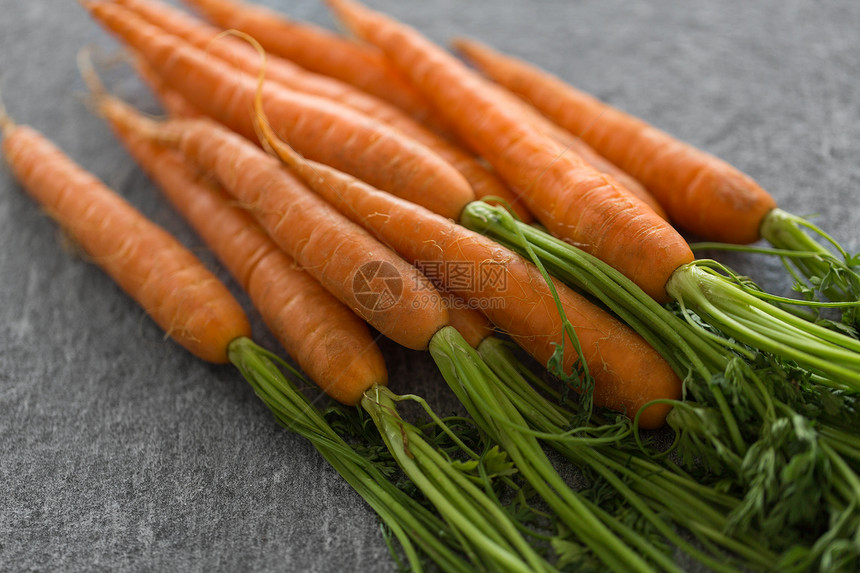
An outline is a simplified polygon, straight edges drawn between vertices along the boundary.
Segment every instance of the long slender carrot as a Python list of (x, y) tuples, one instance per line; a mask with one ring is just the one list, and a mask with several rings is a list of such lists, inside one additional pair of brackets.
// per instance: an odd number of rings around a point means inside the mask
[[(546, 364), (563, 341), (563, 322), (549, 286), (538, 269), (513, 252), (486, 238), (421, 207), (380, 191), (346, 174), (300, 157), (293, 149), (275, 140), (262, 122), (265, 138), (281, 158), (318, 194), (355, 222), (362, 225), (436, 281), (440, 287), (461, 297), (480, 311), (540, 362)], [(565, 315), (572, 324), (589, 370), (594, 377), (593, 403), (633, 415), (646, 403), (658, 398), (680, 397), (681, 383), (667, 362), (634, 331), (572, 290), (552, 279), (552, 286), (558, 292)], [(645, 409), (640, 419), (641, 427), (652, 428), (663, 424), (670, 408), (660, 405)], [(567, 344), (563, 360), (564, 371), (570, 373), (579, 357), (576, 350)]]
[[(457, 170), (425, 146), (384, 124), (330, 100), (296, 92), (268, 82), (263, 89), (265, 109), (280, 136), (287, 139), (304, 153), (318, 161), (335, 166), (385, 190), (397, 193), (452, 218), (457, 217), (465, 204), (475, 197), (469, 184)], [(91, 14), (140, 54), (167, 85), (182, 95), (197, 109), (251, 139), (256, 137), (251, 113), (258, 80), (236, 70), (232, 66), (149, 24), (126, 9), (108, 2), (84, 1)]]
[(125, 103), (106, 95), (97, 97), (99, 112), (107, 118), (119, 138), (139, 164), (158, 185), (184, 218), (192, 225), (246, 292), (277, 339), (308, 376), (333, 398), (344, 404), (356, 405), (363, 393), (376, 384), (385, 385), (388, 378), (384, 360), (364, 321), (335, 298), (279, 248), (245, 210), (238, 206), (213, 182), (204, 177), (178, 153), (159, 145), (139, 133), (146, 125), (134, 130), (129, 121), (137, 113)]
[(485, 81), (462, 63), (425, 39), (416, 31), (350, 1), (332, 0), (328, 3), (351, 31), (384, 51), (386, 55), (451, 121), (462, 137), (483, 155), (521, 196), (535, 216), (555, 235), (566, 239), (614, 266), (658, 301), (669, 301), (666, 283), (677, 268), (693, 260), (692, 252), (682, 237), (652, 210), (609, 177), (601, 175), (570, 151), (524, 122), (516, 111), (498, 104), (492, 93), (484, 89)]
[(749, 177), (722, 160), (693, 147), (567, 84), (560, 79), (515, 58), (503, 55), (475, 41), (460, 38), (453, 44), (468, 60), (495, 81), (528, 100), (551, 119), (585, 140), (600, 153), (642, 182), (666, 208), (671, 219), (680, 226), (704, 238), (737, 243), (750, 243), (759, 238), (763, 218), (776, 206), (775, 200)]
[(41, 134), (29, 127), (16, 125), (4, 113), (0, 119), (4, 138), (2, 150), (12, 172), (26, 190), (69, 234), (100, 267), (130, 296), (141, 305), (148, 315), (173, 339), (201, 359), (216, 363), (228, 363), (227, 347), (233, 340), (250, 335), (251, 327), (240, 305), (221, 282), (195, 257), (168, 233), (147, 219), (127, 202), (74, 162)]
[(419, 122), (444, 130), (439, 122), (434, 120), (435, 114), (428, 103), (377, 51), (344, 39), (329, 31), (306, 23), (294, 22), (279, 13), (262, 6), (231, 0), (182, 0), (220, 28), (240, 30), (254, 37), (268, 52), (294, 62), (311, 71), (337, 79), (361, 89), (393, 104), (408, 113)]
[[(517, 214), (524, 220), (531, 220), (525, 206), (516, 202), (516, 194), (470, 154), (418, 123), (404, 112), (385, 101), (335, 79), (310, 72), (286, 60), (276, 56), (266, 58), (265, 75), (267, 82), (275, 82), (294, 90), (331, 99), (383, 122), (395, 128), (431, 149), (457, 169), (471, 185), (477, 197), (499, 197), (509, 204), (517, 205)], [(256, 50), (244, 40), (228, 36), (224, 37), (219, 29), (210, 26), (178, 9), (157, 0), (113, 0), (118, 4), (132, 11), (153, 25), (192, 44), (256, 77), (261, 73), (262, 61)]]

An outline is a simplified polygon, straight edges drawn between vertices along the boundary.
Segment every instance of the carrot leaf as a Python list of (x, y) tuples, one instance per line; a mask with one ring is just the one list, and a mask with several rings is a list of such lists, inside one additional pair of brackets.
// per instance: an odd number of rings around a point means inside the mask
[(860, 390), (860, 342), (853, 338), (815, 324), (794, 315), (765, 300), (747, 281), (739, 282), (736, 275), (722, 265), (710, 260), (697, 260), (676, 270), (666, 287), (670, 295), (685, 308), (693, 311), (704, 320), (726, 334), (749, 346), (778, 356), (784, 360), (793, 361), (819, 375), (817, 379), (820, 383), (846, 389)]
[[(835, 303), (854, 304), (845, 308), (842, 319), (844, 323), (853, 328), (860, 325), (860, 307), (855, 306), (860, 299), (860, 254), (849, 254), (835, 239), (809, 220), (786, 212), (780, 209), (773, 209), (762, 223), (761, 231), (762, 237), (779, 249), (790, 252), (779, 255), (791, 261), (795, 268), (805, 277), (805, 281), (798, 278), (797, 283), (808, 287), (818, 294), (817, 299), (826, 299)], [(823, 240), (823, 244), (812, 237), (817, 237)]]

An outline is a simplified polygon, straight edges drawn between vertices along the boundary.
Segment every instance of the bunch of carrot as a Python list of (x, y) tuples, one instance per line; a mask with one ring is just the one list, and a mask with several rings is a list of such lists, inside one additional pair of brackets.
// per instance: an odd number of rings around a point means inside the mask
[[(856, 445), (844, 435), (857, 424), (815, 417), (802, 396), (743, 395), (713, 382), (727, 375), (760, 388), (762, 376), (802, 376), (818, 389), (822, 384), (853, 393), (860, 387), (860, 347), (854, 338), (784, 312), (718, 265), (694, 260), (690, 247), (668, 221), (718, 240), (748, 242), (762, 234), (783, 250), (800, 250), (796, 265), (829, 298), (857, 305), (853, 261), (842, 251), (844, 262), (802, 231), (810, 225), (775, 208), (772, 198), (736, 169), (474, 42), (460, 41), (456, 47), (503, 87), (492, 85), (416, 32), (350, 0), (329, 0), (329, 5), (353, 33), (376, 47), (358, 44), (234, 0), (186, 0), (220, 27), (241, 29), (278, 57), (262, 58), (250, 45), (153, 0), (84, 1), (87, 11), (134, 51), (135, 64), (174, 116), (164, 121), (148, 120), (95, 84), (96, 108), (243, 287), (290, 355), (335, 400), (367, 410), (401, 468), (432, 503), (442, 521), (420, 509), (414, 531), (404, 513), (410, 505), (315, 417), (299, 424), (309, 436), (327, 436), (316, 445), (394, 530), (413, 566), (420, 566), (413, 542), (449, 571), (465, 567), (456, 552), (505, 570), (554, 570), (532, 549), (492, 496), (473, 487), (397, 413), (382, 359), (364, 323), (410, 349), (429, 349), (445, 379), (483, 432), (506, 451), (518, 471), (566, 528), (605, 567), (617, 570), (677, 570), (671, 558), (643, 534), (565, 485), (541, 450), (536, 435), (607, 484), (668, 540), (712, 568), (721, 568), (714, 545), (735, 553), (746, 567), (768, 568), (783, 550), (781, 565), (796, 571), (829, 557), (829, 544), (843, 542), (858, 517), (845, 492), (856, 492)], [(126, 224), (121, 246), (92, 206), (64, 216), (82, 244), (179, 341), (205, 359), (234, 362), (284, 424), (295, 425), (294, 392), (265, 352), (248, 341), (249, 328), (236, 303), (196, 319), (219, 338), (211, 343), (174, 310), (189, 300), (171, 285), (200, 266), (183, 254), (173, 267), (151, 258), (146, 269), (120, 253), (178, 251), (141, 243), (146, 224)], [(815, 546), (797, 558), (802, 536), (757, 553), (743, 539), (764, 539), (773, 523), (750, 515), (762, 495), (745, 464), (777, 427), (800, 416), (821, 424), (823, 437), (812, 440), (836, 470), (828, 516), (842, 525), (822, 531)], [(711, 459), (698, 446), (716, 446), (735, 486), (729, 497), (715, 483), (699, 484), (674, 464), (654, 462), (633, 451), (639, 428), (659, 428), (667, 417), (686, 442), (686, 454)], [(581, 394), (579, 418), (543, 399), (522, 376), (526, 370), (509, 353), (494, 351), (494, 326)], [(14, 168), (42, 144), (6, 119), (4, 152)], [(620, 425), (594, 426), (591, 401), (628, 415)], [(43, 177), (24, 167), (14, 170), (27, 188), (49, 189)], [(462, 280), (455, 263), (490, 272), (496, 280)], [(444, 522), (457, 543), (435, 543), (427, 530)], [(722, 416), (719, 429), (703, 430), (693, 418), (716, 411)], [(706, 549), (694, 548), (673, 532), (670, 521), (689, 529)], [(741, 400), (752, 400), (754, 416), (738, 421), (730, 410)], [(695, 391), (696, 405), (682, 401), (682, 379)], [(829, 396), (840, 409), (854, 405), (839, 391)], [(527, 224), (533, 215), (562, 242)], [(154, 292), (156, 269), (173, 282)], [(849, 547), (838, 556), (849, 563), (860, 553)], [(673, 300), (683, 308), (677, 315), (660, 304)], [(475, 198), (491, 200), (516, 212), (490, 207)], [(579, 443), (565, 432), (596, 435)], [(55, 186), (58, 206), (70, 193)], [(652, 486), (665, 493), (663, 501), (647, 491)], [(513, 95), (534, 102), (543, 116)], [(101, 186), (85, 177), (79, 188)], [(608, 444), (601, 454), (584, 447)], [(203, 274), (192, 284), (213, 284)], [(728, 226), (713, 213), (734, 218)], [(699, 512), (679, 507), (696, 502)]]
[[(415, 464), (407, 464), (394, 443), (388, 440), (387, 444), (392, 453), (401, 460), (404, 471), (436, 506), (449, 525), (460, 534), (469, 551), (491, 561), (497, 561), (505, 569), (526, 571), (549, 567), (520, 536), (516, 528), (494, 501), (448, 467), (447, 472), (454, 475), (438, 482), (438, 475), (446, 469), (444, 460), (428, 446), (418, 448), (422, 442), (418, 434), (408, 437), (408, 451), (417, 451)], [(135, 155), (154, 173), (162, 168), (137, 150), (143, 142), (155, 147), (160, 139), (170, 142), (176, 136), (180, 141), (167, 144), (177, 144), (185, 157), (192, 159), (215, 175), (221, 184), (238, 198), (254, 186), (240, 184), (241, 177), (235, 174), (253, 172), (249, 165), (253, 158), (261, 168), (269, 167), (264, 176), (268, 181), (269, 200), (275, 200), (287, 181), (272, 166), (274, 161), (250, 143), (206, 121), (197, 120), (158, 125), (144, 118), (113, 98), (100, 96), (97, 108), (114, 124), (124, 140), (134, 144)], [(361, 388), (361, 393), (346, 393), (345, 388), (348, 384), (365, 383), (365, 377), (353, 380), (330, 376), (321, 380), (330, 394), (344, 402), (353, 403), (355, 395), (361, 398), (362, 407), (369, 412), (383, 434), (400, 435), (404, 423), (390, 418), (394, 405), (391, 395), (376, 385)], [(191, 213), (189, 208), (180, 208), (209, 238), (214, 234), (203, 227), (221, 222), (210, 213)], [(159, 176), (162, 185), (172, 197), (181, 196), (179, 202), (189, 202), (187, 185), (179, 185)], [(224, 224), (210, 242), (219, 254), (218, 242), (235, 241), (236, 236), (224, 235)], [(300, 254), (289, 238), (278, 232), (277, 226), (268, 225), (269, 232), (282, 238), (284, 248)], [(314, 197), (294, 187), (291, 197), (296, 203), (302, 199), (309, 201)], [(292, 327), (290, 332), (297, 337), (308, 331), (327, 330), (324, 325), (301, 330)], [(357, 363), (365, 362), (362, 350), (353, 348), (352, 360)], [(347, 238), (358, 242), (363, 235), (355, 229)], [(325, 212), (315, 214), (309, 222), (319, 225)], [(386, 332), (395, 337), (407, 328), (400, 326)], [(280, 220), (291, 215), (287, 209), (277, 211)], [(470, 315), (458, 312), (461, 321), (476, 320)], [(353, 254), (344, 261), (367, 261)], [(424, 285), (426, 298), (434, 292), (430, 285)], [(437, 303), (428, 305), (435, 311), (446, 310)], [(204, 146), (210, 146), (211, 152), (199, 151)], [(293, 232), (300, 221), (292, 221)], [(430, 344), (438, 337), (434, 331)], [(151, 140), (141, 140), (148, 135)], [(270, 282), (268, 287), (278, 287)], [(229, 267), (229, 260), (222, 255)]]
[[(554, 231), (574, 240), (628, 274), (658, 300), (665, 300), (659, 289), (667, 284), (673, 298), (694, 308), (704, 318), (754, 348), (762, 348), (786, 360), (795, 360), (813, 370), (816, 381), (840, 388), (855, 389), (857, 348), (853, 340), (798, 320), (725, 281), (707, 266), (689, 265), (690, 255), (676, 238), (669, 241), (678, 257), (668, 257), (667, 273), (658, 270), (656, 283), (636, 274), (635, 265), (600, 244), (607, 236), (593, 234), (590, 228), (603, 229), (605, 224), (564, 226), (566, 214), (561, 211), (541, 211), (541, 193), (549, 193), (549, 203), (570, 209), (574, 202), (558, 200), (559, 193), (575, 192), (581, 197), (597, 194), (586, 189), (614, 189), (609, 194), (619, 203), (612, 181), (591, 178), (592, 186), (582, 183), (575, 187), (570, 173), (577, 169), (588, 175), (590, 169), (575, 162), (565, 164), (559, 151), (521, 120), (518, 109), (497, 98), (479, 79), (457, 67), (452, 60), (407, 29), (346, 1), (331, 2), (354, 33), (377, 44), (393, 64), (442, 112), (464, 140), (484, 155), (513, 187), (517, 189), (541, 221)], [(708, 177), (694, 180), (686, 199), (689, 216), (703, 218), (711, 209), (698, 208), (690, 197), (713, 197), (698, 202), (725, 201), (738, 211), (728, 217), (750, 216), (753, 220), (747, 227), (756, 225), (756, 213), (775, 213), (772, 199), (748, 179), (722, 162), (660, 136), (649, 137), (650, 132), (635, 137), (611, 126), (600, 127), (613, 136), (602, 139), (616, 141), (624, 154), (641, 162), (647, 172), (684, 189), (684, 169), (674, 169), (668, 158), (678, 156), (691, 173), (709, 173)], [(681, 361), (681, 369), (697, 362), (696, 351), (705, 351), (709, 365), (699, 372), (706, 378), (727, 368), (726, 356), (709, 345), (705, 335), (690, 333), (691, 345), (678, 351), (690, 362)], [(667, 165), (651, 159), (647, 149), (634, 146), (637, 137), (654, 149), (678, 148), (678, 152), (664, 155)], [(230, 2), (203, 2), (226, 21)], [(635, 224), (609, 208), (598, 214), (607, 220), (622, 220), (622, 228)], [(603, 110), (578, 118), (584, 125), (603, 115)], [(706, 292), (729, 293), (728, 297), (703, 298)], [(667, 319), (671, 331), (688, 332)], [(582, 217), (582, 204), (575, 204), (577, 217)], [(823, 261), (823, 265), (835, 265), (833, 256)], [(647, 227), (662, 228), (647, 218)], [(640, 123), (626, 118), (631, 128)], [(532, 78), (524, 84), (541, 85)], [(636, 317), (635, 307), (625, 316)], [(728, 305), (718, 306), (721, 300), (729, 300)], [(511, 133), (504, 136), (500, 125)], [(738, 227), (733, 220), (726, 228)], [(646, 186), (660, 186), (645, 180)], [(729, 320), (719, 318), (729, 312)], [(648, 340), (659, 341), (660, 334)], [(486, 122), (476, 124), (478, 116)], [(747, 313), (742, 307), (755, 308)], [(733, 350), (745, 352), (736, 345)]]
[[(322, 283), (348, 301), (356, 301), (354, 293), (344, 289), (346, 281), (331, 259), (343, 261), (339, 267), (367, 262), (384, 263), (398, 271), (398, 276), (413, 279), (394, 303), (409, 304), (413, 311), (425, 311), (428, 318), (423, 328), (412, 311), (408, 329), (390, 318), (396, 314), (384, 305), (374, 306), (364, 317), (380, 330), (404, 344), (417, 348), (428, 345), (428, 339), (447, 318), (446, 310), (435, 297), (435, 289), (428, 283), (413, 280), (421, 276), (404, 270), (401, 260), (387, 256), (383, 247), (370, 243), (360, 231), (342, 223), (336, 228), (338, 217), (301, 190), (293, 180), (255, 147), (203, 120), (177, 120), (171, 124), (157, 125), (135, 114), (116, 100), (101, 95), (97, 102), (98, 110), (110, 119), (135, 156), (153, 173), (181, 210), (202, 233), (265, 314), (270, 311), (277, 314), (278, 333), (288, 341), (284, 345), (301, 349), (298, 343), (310, 343), (310, 350), (335, 351), (333, 357), (323, 356), (322, 366), (335, 366), (344, 353), (343, 337), (338, 331), (321, 345), (302, 331), (284, 328), (291, 296), (280, 289), (294, 287), (289, 281), (301, 282), (303, 278), (283, 277), (279, 267), (289, 270), (290, 263), (246, 216), (219, 196), (220, 191), (202, 184), (178, 158), (158, 146), (174, 147), (212, 173), (251, 211), (274, 238)], [(355, 402), (356, 395), (350, 384), (364, 387), (385, 381), (378, 368), (360, 369), (349, 363), (349, 371), (332, 376), (310, 367), (330, 394), (345, 402)], [(257, 386), (274, 372), (262, 355), (244, 343), (236, 343), (230, 357)], [(443, 512), (449, 523), (459, 525), (463, 536), (475, 544), (469, 524), (478, 522), (474, 515), (466, 519)], [(326, 250), (319, 235), (326, 230), (347, 241)], [(540, 334), (544, 323), (521, 323), (515, 330)], [(366, 409), (373, 412), (381, 391), (374, 389), (372, 400), (365, 392)], [(409, 288), (421, 290), (423, 306), (419, 307), (409, 296)], [(491, 529), (506, 523), (501, 514), (486, 520)], [(462, 498), (473, 505), (480, 495), (473, 490)], [(103, 241), (111, 240), (111, 227), (96, 234)], [(533, 553), (522, 570), (533, 569), (536, 563)], [(364, 362), (369, 359), (360, 350), (353, 359)], [(324, 326), (311, 326), (308, 331), (330, 331)], [(548, 305), (539, 303), (543, 292), (531, 305), (535, 308)], [(646, 359), (659, 366), (659, 358), (646, 355)], [(290, 225), (292, 234), (284, 233), (282, 225)], [(362, 346), (346, 345), (346, 353)], [(516, 273), (529, 272), (515, 264)], [(26, 187), (35, 185), (22, 175)], [(572, 305), (583, 306), (574, 296)], [(485, 239), (484, 250), (493, 249)], [(318, 311), (326, 312), (326, 305), (318, 306)], [(514, 256), (498, 253), (504, 260)], [(453, 494), (449, 484), (444, 495)], [(237, 230), (224, 235), (224, 228)], [(150, 274), (143, 273), (143, 285)], [(385, 417), (375, 417), (381, 425)], [(546, 471), (553, 471), (545, 460)], [(487, 508), (495, 502), (487, 499)], [(329, 219), (336, 222), (323, 226)], [(9, 160), (17, 165), (14, 155)], [(675, 378), (669, 373), (668, 382)]]

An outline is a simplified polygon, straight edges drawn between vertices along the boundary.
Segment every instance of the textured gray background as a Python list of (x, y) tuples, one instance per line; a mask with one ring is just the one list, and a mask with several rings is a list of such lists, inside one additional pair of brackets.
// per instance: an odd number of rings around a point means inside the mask
[[(168, 340), (98, 269), (75, 257), (56, 229), (1, 168), (0, 193), (0, 570), (274, 570), (293, 571), (394, 570), (372, 513), (306, 442), (280, 429), (232, 368), (204, 365)], [(850, 249), (858, 250), (860, 166), (860, 73), (860, 3), (853, 1), (666, 2), (586, 1), (414, 1), (374, 0), (369, 3), (407, 21), (440, 42), (465, 33), (543, 65), (597, 95), (729, 160), (758, 179), (788, 211), (820, 214), (820, 221)], [(83, 104), (74, 54), (91, 42), (112, 53), (116, 46), (72, 0), (0, 0), (0, 86), (5, 104), (16, 119), (42, 130), (68, 153), (212, 262), (202, 247)], [(426, 356), (385, 344), (394, 389), (422, 393), (443, 413), (453, 405)], [(775, 260), (730, 257), (731, 263), (779, 292), (790, 287)], [(333, 26), (319, 0), (267, 0), (297, 18)], [(113, 90), (149, 111), (157, 111), (151, 99), (127, 71), (119, 69), (110, 74)], [(271, 347), (273, 343), (255, 316), (256, 337)]]

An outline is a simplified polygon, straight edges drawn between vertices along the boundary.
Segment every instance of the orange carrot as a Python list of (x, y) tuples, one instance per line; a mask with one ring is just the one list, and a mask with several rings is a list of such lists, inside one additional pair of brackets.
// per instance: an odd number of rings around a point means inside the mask
[[(394, 129), (333, 101), (289, 90), (275, 84), (266, 84), (263, 88), (264, 107), (280, 137), (287, 139), (309, 157), (348, 172), (385, 190), (397, 193), (452, 218), (457, 217), (465, 204), (474, 199), (474, 193), (467, 181), (447, 162), (418, 142)], [(167, 85), (185, 97), (194, 107), (249, 138), (255, 139), (252, 111), (258, 80), (236, 70), (224, 62), (164, 32), (119, 6), (106, 2), (84, 2), (92, 15), (140, 54)]]
[(265, 7), (232, 0), (182, 0), (188, 5), (195, 9), (211, 22), (224, 29), (235, 29), (245, 32), (259, 41), (266, 51), (293, 62), (311, 71), (343, 81), (388, 102), (405, 111), (418, 121), (444, 131), (427, 101), (396, 72), (378, 51), (356, 44), (329, 31), (309, 24), (291, 21), (281, 14)]
[[(312, 189), (353, 221), (362, 225), (435, 280), (440, 287), (461, 297), (477, 308), (497, 326), (540, 362), (546, 364), (562, 341), (563, 333), (562, 319), (546, 281), (534, 265), (489, 239), (421, 207), (385, 193), (334, 169), (302, 158), (289, 147), (275, 139), (262, 121), (262, 130), (273, 149)], [(582, 349), (584, 358), (595, 381), (593, 403), (633, 415), (646, 403), (654, 399), (680, 397), (681, 383), (667, 362), (633, 330), (558, 281), (552, 279), (567, 318), (572, 323)], [(665, 404), (644, 409), (640, 421), (643, 428), (662, 426), (669, 409)], [(568, 343), (563, 361), (565, 371), (570, 372), (578, 356)]]
[[(435, 152), (459, 171), (471, 185), (477, 197), (499, 197), (511, 204), (517, 204), (516, 194), (468, 153), (435, 134), (392, 105), (343, 82), (307, 71), (288, 61), (277, 57), (268, 57), (266, 61), (265, 75), (267, 82), (275, 82), (294, 90), (331, 99), (394, 127)], [(229, 36), (223, 37), (218, 29), (211, 27), (183, 12), (157, 0), (113, 0), (118, 4), (132, 11), (151, 24), (196, 46), (256, 77), (261, 73), (262, 61), (256, 50), (244, 40)], [(531, 219), (524, 205), (518, 205), (517, 213), (523, 221)]]
[(295, 266), (295, 262), (279, 248), (245, 210), (237, 206), (217, 185), (205, 178), (179, 154), (141, 136), (129, 123), (136, 112), (126, 104), (112, 97), (103, 95), (98, 98), (98, 109), (110, 122), (116, 134), (139, 164), (158, 185), (184, 218), (191, 224), (247, 293), (270, 329), (290, 356), (294, 357), (301, 369), (332, 398), (349, 405), (356, 405), (364, 392), (375, 384), (386, 385), (387, 373), (383, 358), (364, 321), (341, 303), (305, 272)]
[(234, 339), (250, 336), (251, 327), (241, 307), (223, 284), (196, 258), (168, 233), (147, 219), (127, 202), (74, 162), (42, 135), (29, 127), (16, 125), (3, 116), (3, 153), (15, 176), (26, 190), (68, 233), (99, 266), (130, 296), (141, 305), (146, 312), (170, 337), (201, 359), (215, 363), (228, 363), (227, 347)]
[(522, 61), (501, 54), (474, 41), (458, 40), (454, 46), (492, 79), (525, 98), (559, 124), (585, 140), (600, 153), (642, 182), (667, 210), (670, 218), (680, 226), (704, 238), (732, 243), (749, 243), (758, 239), (763, 218), (776, 206), (775, 200), (749, 177), (730, 165), (576, 89), (561, 80)]
[(600, 174), (574, 154), (521, 120), (521, 116), (507, 106), (501, 106), (485, 88), (485, 81), (456, 59), (422, 37), (414, 30), (347, 0), (330, 0), (330, 4), (346, 25), (360, 37), (381, 48), (389, 59), (450, 119), (462, 137), (483, 155), (510, 185), (519, 192), (532, 213), (555, 235), (571, 242), (615, 267), (658, 301), (669, 301), (666, 283), (677, 268), (693, 260), (693, 255), (683, 238), (650, 208), (621, 187), (614, 179)]

